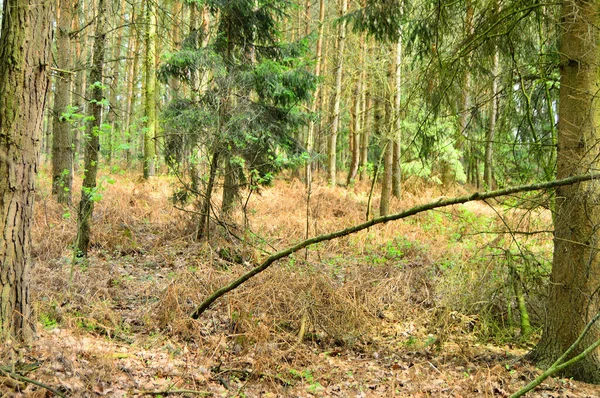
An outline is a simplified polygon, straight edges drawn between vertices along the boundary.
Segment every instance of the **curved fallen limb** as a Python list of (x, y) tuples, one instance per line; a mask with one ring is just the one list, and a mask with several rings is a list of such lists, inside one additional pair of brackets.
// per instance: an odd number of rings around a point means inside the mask
[(265, 270), (275, 262), (309, 246), (349, 235), (371, 227), (375, 225), (405, 218), (437, 208), (466, 203), (472, 201), (483, 200), (518, 193), (539, 190), (543, 190), (568, 185), (600, 178), (600, 173), (591, 173), (548, 182), (519, 186), (498, 190), (483, 192), (477, 192), (466, 196), (444, 199), (417, 206), (402, 212), (385, 216), (374, 218), (366, 222), (327, 234), (320, 235), (300, 242), (295, 245), (271, 255), (261, 264), (227, 285), (218, 289), (208, 297), (192, 312), (191, 317), (196, 320), (212, 303), (225, 294), (233, 290), (254, 276)]

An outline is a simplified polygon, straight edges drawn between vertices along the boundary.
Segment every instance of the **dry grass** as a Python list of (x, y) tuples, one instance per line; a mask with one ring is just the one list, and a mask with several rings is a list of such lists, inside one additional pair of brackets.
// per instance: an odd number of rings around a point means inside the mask
[[(403, 352), (416, 341), (425, 350), (431, 333), (439, 346), (471, 333), (480, 320), (472, 314), (483, 307), (472, 305), (497, 292), (505, 270), (500, 261), (478, 261), (479, 255), (490, 243), (508, 247), (506, 241), (494, 241), (496, 236), (478, 234), (482, 229), (516, 227), (529, 230), (547, 226), (547, 213), (506, 212), (506, 224), (493, 220), (494, 210), (482, 203), (458, 206), (371, 228), (351, 236), (312, 247), (278, 263), (218, 301), (198, 322), (187, 316), (210, 293), (248, 270), (269, 252), (282, 249), (306, 237), (306, 192), (299, 180), (277, 180), (274, 187), (252, 194), (247, 211), (250, 231), (234, 230), (242, 242), (219, 226), (212, 227), (210, 243), (193, 242), (194, 222), (192, 214), (175, 210), (169, 200), (174, 182), (165, 176), (146, 182), (128, 176), (114, 175), (115, 184), (104, 184), (104, 198), (96, 204), (92, 233), (93, 250), (88, 261), (73, 264), (69, 247), (75, 239), (76, 206), (66, 209), (51, 200), (47, 174), (42, 174), (33, 227), (35, 270), (32, 291), (41, 328), (49, 330), (42, 344), (50, 361), (59, 361), (60, 354), (47, 347), (55, 339), (66, 336), (60, 348), (77, 363), (77, 355), (92, 355), (80, 342), (86, 339), (106, 339), (132, 355), (129, 373), (138, 368), (134, 378), (149, 380), (139, 359), (148, 354), (179, 364), (179, 380), (186, 385), (207, 386), (220, 383), (219, 377), (231, 376), (225, 368), (237, 369), (238, 387), (252, 379), (257, 385), (280, 394), (292, 385), (310, 384), (308, 376), (290, 376), (286, 370), (313, 368), (316, 361), (326, 362), (317, 352), (342, 350)], [(350, 189), (314, 185), (310, 202), (309, 235), (323, 234), (362, 222), (366, 215), (368, 184), (360, 181)], [(72, 394), (81, 396), (115, 377), (128, 378), (127, 373), (110, 361), (110, 355), (88, 359), (85, 375), (65, 375), (65, 380), (80, 380), (68, 388)], [(462, 187), (447, 189), (408, 180), (402, 200), (391, 203), (395, 212), (441, 197), (465, 194)], [(333, 383), (346, 377), (325, 366), (323, 382)], [(242, 226), (243, 214), (235, 214), (232, 221)], [(205, 369), (202, 374), (187, 372), (188, 367)], [(304, 341), (298, 345), (298, 332), (304, 328)], [(538, 238), (537, 244), (548, 245), (548, 238)], [(378, 198), (374, 198), (373, 209), (378, 209)], [(76, 181), (74, 192), (79, 192), (80, 182)], [(491, 283), (490, 275), (500, 275)]]

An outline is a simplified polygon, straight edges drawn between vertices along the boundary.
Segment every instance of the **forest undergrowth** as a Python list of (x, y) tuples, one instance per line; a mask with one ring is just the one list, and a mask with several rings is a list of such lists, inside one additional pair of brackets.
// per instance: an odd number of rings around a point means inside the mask
[[(47, 169), (39, 177), (33, 232), (34, 248), (32, 296), (38, 321), (38, 338), (27, 348), (8, 342), (3, 346), (1, 364), (18, 370), (22, 363), (35, 363), (37, 369), (27, 376), (72, 397), (197, 396), (244, 397), (436, 397), (509, 396), (541, 373), (522, 358), (537, 340), (544, 312), (543, 302), (552, 253), (551, 214), (540, 204), (548, 199), (532, 195), (525, 200), (505, 197), (502, 202), (473, 202), (419, 215), (311, 247), (277, 263), (215, 303), (198, 321), (188, 317), (207, 295), (248, 270), (268, 254), (304, 239), (307, 225), (306, 192), (303, 183), (290, 177), (241, 199), (246, 209), (211, 225), (208, 242), (196, 242), (193, 204), (172, 204), (174, 177), (157, 177), (145, 183), (140, 177), (104, 172), (93, 222), (91, 255), (86, 261), (73, 257), (71, 245), (76, 240), (76, 209), (56, 204), (51, 196)], [(316, 182), (311, 196), (308, 223), (310, 237), (365, 221), (369, 187), (361, 182), (350, 188), (331, 188)], [(409, 180), (404, 185), (403, 199), (392, 203), (395, 212), (442, 197), (465, 194), (466, 187), (443, 188)], [(599, 388), (567, 379), (549, 379), (528, 396), (551, 397), (599, 397)], [(6, 396), (38, 397), (53, 396), (43, 388), (0, 376), (0, 391)], [(523, 302), (532, 327), (523, 324)], [(74, 193), (80, 189), (80, 181), (75, 181)]]

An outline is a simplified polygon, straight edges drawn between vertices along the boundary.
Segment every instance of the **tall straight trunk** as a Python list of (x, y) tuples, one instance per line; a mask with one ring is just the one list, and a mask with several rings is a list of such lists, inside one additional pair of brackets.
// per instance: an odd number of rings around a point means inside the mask
[(367, 176), (368, 153), (369, 145), (369, 135), (371, 127), (372, 118), (371, 117), (371, 110), (373, 105), (372, 96), (367, 90), (363, 90), (363, 96), (362, 100), (364, 104), (363, 108), (362, 125), (360, 137), (360, 153), (359, 164), (360, 180), (362, 181), (366, 180)]
[(363, 94), (365, 90), (364, 78), (365, 74), (364, 56), (366, 45), (366, 35), (363, 31), (360, 36), (359, 41), (360, 52), (359, 57), (359, 64), (361, 69), (359, 72), (352, 100), (353, 104), (351, 116), (350, 140), (351, 160), (347, 180), (347, 185), (350, 185), (355, 179), (359, 170), (361, 146), (361, 130), (364, 107)]
[[(469, 138), (469, 125), (471, 117), (471, 76), (468, 66), (464, 72), (462, 83), (461, 94), (459, 106), (458, 131), (455, 142), (455, 146), (458, 151), (462, 151), (465, 145), (465, 143)], [(473, 33), (473, 23), (474, 11), (472, 3), (472, 0), (466, 0), (466, 11), (464, 26), (464, 35), (467, 37)], [(469, 170), (471, 158), (465, 159), (466, 168)], [(443, 171), (444, 176), (448, 176), (449, 172), (445, 170)], [(450, 164), (445, 164), (444, 169), (449, 168)], [(450, 181), (442, 181), (446, 183)]]
[[(315, 71), (315, 75), (318, 79), (321, 75), (321, 66), (324, 31), (325, 7), (325, 0), (319, 0), (319, 17), (318, 34), (316, 48)], [(306, 176), (306, 184), (308, 188), (311, 184), (312, 180), (312, 162), (315, 137), (315, 121), (311, 118), (308, 128), (306, 142), (306, 149), (309, 157), (306, 163), (306, 168), (305, 172)], [(316, 113), (318, 100), (321, 94), (321, 84), (318, 84), (316, 88), (310, 110), (313, 115)], [(307, 13), (310, 2), (307, 0)]]
[(128, 73), (126, 95), (127, 93), (127, 101), (124, 125), (126, 146), (125, 153), (125, 158), (128, 169), (132, 164), (133, 133), (132, 125), (134, 118), (135, 99), (137, 96), (137, 82), (140, 53), (141, 31), (136, 25), (138, 18), (138, 9), (135, 2), (132, 3), (131, 17), (130, 21), (132, 25), (128, 46), (129, 60), (130, 60)]
[(0, 233), (3, 238), (0, 242), (0, 343), (13, 339), (31, 342), (35, 331), (35, 320), (32, 316), (29, 285), (30, 279), (31, 226), (35, 189), (35, 178), (38, 167), (45, 101), (49, 83), (48, 70), (51, 64), (50, 51), (52, 32), (52, 1), (42, 2), (30, 0), (4, 0), (0, 40), (0, 124), (0, 210)]
[[(335, 63), (335, 86), (331, 104), (332, 113), (331, 118), (331, 130), (328, 145), (328, 181), (331, 186), (336, 186), (337, 164), (337, 138), (339, 130), (340, 116), (340, 108), (342, 85), (344, 55), (346, 36), (346, 20), (344, 19), (338, 24), (338, 30), (337, 49)], [(340, 11), (341, 18), (346, 15), (348, 4), (348, 0), (341, 0)]]
[(383, 159), (383, 169), (381, 191), (381, 196), (379, 214), (381, 216), (389, 215), (390, 207), (392, 176), (393, 148), (393, 141), (389, 138), (385, 140), (385, 145)]
[(401, 183), (402, 179), (401, 170), (401, 143), (402, 139), (401, 134), (401, 99), (402, 77), (402, 31), (400, 34), (396, 47), (395, 72), (395, 90), (393, 110), (393, 125), (394, 130), (392, 136), (393, 155), (392, 156), (392, 195), (399, 199), (401, 196)]
[(55, 75), (55, 87), (53, 117), (52, 168), (52, 193), (59, 203), (70, 205), (72, 194), (72, 180), (73, 176), (72, 163), (73, 158), (72, 149), (72, 138), (70, 121), (65, 116), (71, 103), (71, 94), (72, 72), (68, 70), (71, 65), (71, 41), (70, 36), (73, 16), (72, 11), (73, 5), (71, 0), (60, 0), (57, 11), (56, 48), (56, 56), (55, 61), (58, 70)]
[(349, 133), (350, 165), (347, 180), (347, 185), (351, 185), (357, 175), (360, 149), (360, 117), (361, 105), (360, 94), (362, 90), (362, 82), (359, 77), (356, 81), (352, 101), (353, 101), (351, 113), (351, 121)]
[(201, 240), (207, 237), (209, 225), (211, 206), (212, 193), (215, 183), (219, 160), (219, 149), (212, 150), (212, 158), (209, 172), (209, 176), (205, 193), (200, 210), (200, 217), (196, 236), (197, 240)]
[(494, 55), (492, 72), (493, 74), (491, 92), (492, 96), (490, 104), (490, 108), (489, 123), (486, 138), (484, 158), (484, 183), (487, 189), (493, 189), (493, 143), (496, 132), (496, 122), (498, 110), (498, 102), (496, 95), (498, 89), (499, 55), (497, 51)]
[(92, 91), (92, 101), (89, 107), (89, 120), (86, 130), (87, 139), (85, 143), (84, 164), (84, 174), (78, 217), (78, 229), (75, 255), (79, 257), (87, 257), (90, 239), (91, 221), (93, 214), (96, 197), (99, 144), (99, 135), (102, 122), (103, 90), (101, 83), (103, 79), (103, 68), (105, 52), (106, 38), (107, 13), (105, 0), (98, 0), (92, 62), (92, 67), (90, 71), (90, 80), (93, 86)]
[[(74, 51), (75, 76), (72, 99), (72, 104), (76, 111), (81, 114), (85, 112), (85, 100), (84, 102), (85, 92), (86, 76), (85, 59), (87, 55), (87, 47), (85, 44), (86, 39), (81, 39), (86, 37), (80, 30), (82, 15), (85, 1), (81, 0), (77, 2), (73, 14), (73, 32), (80, 32), (77, 36), (72, 38), (75, 45)], [(80, 140), (80, 131), (79, 126), (80, 120), (74, 125), (72, 138), (73, 144), (72, 157), (73, 173), (79, 172)]]
[[(597, 180), (557, 188), (554, 242), (554, 257), (547, 304), (548, 311), (542, 337), (531, 357), (542, 366), (551, 365), (575, 341), (585, 326), (600, 309), (600, 296), (597, 291), (600, 284), (600, 229), (600, 206), (598, 202), (600, 186)], [(565, 0), (562, 7), (560, 44), (558, 52), (561, 56), (560, 69), (561, 76), (558, 127), (557, 178), (588, 173), (597, 168), (600, 151), (600, 101), (597, 90), (600, 79), (600, 2), (588, 0)], [(582, 360), (565, 369), (562, 375), (587, 382), (600, 383), (600, 352), (595, 350)], [(590, 331), (575, 350), (574, 355), (600, 338), (600, 328), (596, 325)]]
[[(110, 126), (110, 128), (107, 139), (107, 147), (106, 151), (107, 155), (107, 161), (110, 165), (112, 163), (114, 148), (114, 141), (116, 137), (116, 131), (121, 128), (117, 124), (117, 120), (120, 120), (120, 116), (118, 113), (121, 106), (117, 105), (117, 94), (119, 91), (121, 67), (122, 62), (120, 61), (122, 46), (122, 41), (123, 35), (119, 32), (115, 37), (113, 47), (113, 68), (109, 86), (110, 90), (109, 103), (109, 109), (107, 117), (107, 122)], [(120, 12), (116, 15), (117, 21), (123, 20), (126, 12), (126, 0), (120, 0)]]
[(394, 119), (395, 109), (395, 78), (396, 62), (388, 61), (387, 83), (385, 86), (385, 91), (384, 110), (385, 108), (384, 124), (380, 129), (379, 133), (383, 140), (384, 145), (383, 164), (382, 182), (381, 189), (380, 214), (381, 216), (389, 214), (393, 175), (393, 146), (395, 135), (395, 123)]
[(156, 51), (156, 20), (155, 5), (153, 0), (146, 0), (145, 9), (146, 14), (145, 49), (145, 57), (144, 61), (145, 79), (144, 114), (145, 118), (145, 122), (143, 146), (144, 150), (143, 157), (143, 176), (145, 180), (155, 175), (155, 168), (156, 152), (154, 142), (156, 135), (156, 124), (157, 116), (156, 107), (157, 103), (156, 94), (156, 61), (155, 57)]

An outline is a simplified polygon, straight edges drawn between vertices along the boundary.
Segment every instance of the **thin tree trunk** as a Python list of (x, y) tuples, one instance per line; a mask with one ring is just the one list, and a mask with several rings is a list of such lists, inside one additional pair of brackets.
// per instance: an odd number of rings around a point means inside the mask
[(29, 342), (33, 339), (36, 321), (32, 314), (30, 296), (30, 262), (31, 242), (30, 226), (32, 221), (36, 171), (38, 167), (41, 137), (47, 89), (49, 84), (48, 70), (51, 63), (50, 51), (52, 32), (52, 1), (44, 2), (25, 0), (4, 0), (0, 40), (0, 114), (0, 221), (0, 276), (0, 343), (12, 339)]
[[(77, 36), (73, 38), (75, 45), (75, 65), (76, 73), (75, 77), (72, 104), (76, 111), (80, 114), (85, 113), (85, 90), (86, 76), (85, 61), (87, 50), (85, 35), (80, 30), (82, 15), (85, 1), (81, 0), (77, 2), (76, 7), (73, 12), (73, 32), (79, 32)], [(74, 127), (72, 138), (73, 142), (72, 157), (73, 172), (76, 173), (79, 171), (79, 159), (81, 146), (80, 143), (80, 125), (81, 121), (77, 121)]]
[(153, 0), (146, 0), (146, 6), (145, 10), (146, 14), (145, 47), (145, 58), (144, 62), (145, 76), (145, 89), (144, 106), (145, 124), (143, 146), (144, 150), (143, 159), (143, 178), (147, 179), (155, 175), (156, 150), (154, 142), (156, 138), (157, 103), (156, 92), (156, 65), (155, 61), (156, 47), (156, 26), (157, 22), (154, 4)]
[(89, 106), (89, 113), (90, 119), (86, 130), (87, 140), (85, 144), (84, 165), (85, 174), (83, 182), (78, 217), (78, 229), (75, 256), (80, 257), (87, 257), (89, 247), (91, 224), (96, 196), (99, 144), (99, 134), (102, 122), (102, 109), (103, 91), (101, 83), (103, 79), (103, 68), (105, 52), (107, 19), (106, 14), (106, 0), (98, 0), (95, 33), (93, 48), (92, 68), (90, 72), (90, 79), (93, 83), (92, 94), (92, 102)]
[(359, 73), (359, 77), (355, 83), (354, 95), (352, 100), (353, 104), (351, 115), (351, 121), (349, 135), (349, 143), (351, 156), (351, 160), (347, 180), (347, 185), (350, 186), (355, 179), (358, 171), (359, 158), (360, 154), (360, 135), (361, 99), (362, 83)]
[(363, 101), (364, 105), (362, 121), (363, 123), (361, 130), (360, 143), (360, 155), (359, 166), (360, 180), (364, 181), (367, 177), (368, 152), (369, 146), (369, 134), (371, 127), (371, 111), (373, 102), (371, 93), (364, 89), (363, 94)]
[[(337, 138), (339, 130), (340, 118), (340, 108), (342, 85), (344, 55), (346, 36), (346, 20), (344, 19), (338, 24), (338, 45), (336, 54), (335, 69), (335, 87), (332, 101), (331, 130), (328, 145), (328, 181), (331, 186), (336, 186), (337, 166)], [(348, 0), (341, 0), (340, 13), (341, 18), (346, 15), (348, 4)]]
[(402, 140), (401, 133), (401, 99), (402, 77), (402, 32), (400, 32), (396, 48), (395, 73), (395, 90), (393, 120), (394, 131), (392, 136), (393, 141), (392, 178), (392, 195), (399, 199), (401, 196), (401, 183), (402, 179), (401, 170), (401, 144)]
[(389, 215), (390, 207), (392, 176), (393, 148), (392, 140), (386, 138), (386, 142), (384, 150), (383, 163), (383, 169), (381, 190), (381, 194), (379, 214), (381, 216)]
[(53, 182), (52, 187), (52, 193), (59, 203), (70, 205), (72, 194), (72, 180), (73, 176), (72, 163), (73, 162), (71, 124), (65, 115), (71, 103), (71, 92), (72, 72), (68, 70), (71, 65), (71, 41), (70, 36), (73, 16), (72, 12), (73, 6), (71, 0), (60, 0), (57, 12), (56, 47), (56, 63), (58, 71), (56, 73), (53, 118), (52, 167)]
[(140, 55), (140, 48), (141, 36), (140, 29), (135, 27), (138, 18), (138, 9), (135, 2), (132, 4), (131, 17), (132, 28), (130, 29), (129, 56), (128, 58), (133, 60), (129, 65), (127, 84), (127, 104), (124, 127), (127, 131), (125, 137), (126, 144), (125, 155), (126, 164), (129, 169), (132, 163), (133, 133), (132, 127), (134, 116), (134, 111), (137, 88), (136, 80), (137, 79)]
[[(108, 164), (112, 163), (114, 152), (114, 141), (116, 137), (116, 132), (121, 128), (116, 121), (122, 119), (118, 113), (122, 112), (121, 106), (117, 106), (117, 93), (119, 92), (121, 68), (122, 63), (120, 59), (121, 55), (123, 34), (118, 33), (115, 38), (113, 52), (113, 67), (109, 87), (110, 91), (109, 102), (109, 108), (107, 118), (107, 122), (110, 126), (107, 139), (107, 147), (106, 151)], [(126, 13), (126, 0), (120, 0), (120, 13), (116, 15), (117, 21), (123, 20)]]
[(493, 66), (492, 71), (493, 75), (491, 92), (492, 96), (490, 104), (490, 110), (489, 123), (486, 140), (484, 159), (484, 183), (488, 189), (493, 189), (493, 143), (496, 131), (496, 121), (498, 109), (498, 101), (496, 97), (496, 94), (498, 90), (498, 78), (499, 56), (498, 52), (495, 52), (493, 62)]
[[(315, 75), (318, 79), (321, 75), (321, 67), (324, 31), (325, 7), (325, 0), (319, 0), (319, 17), (318, 34), (316, 48), (315, 71)], [(312, 162), (315, 139), (315, 121), (311, 118), (309, 122), (306, 143), (306, 148), (308, 155), (305, 168), (306, 180), (306, 186), (310, 188), (312, 181)], [(318, 84), (316, 88), (310, 110), (312, 115), (316, 114), (318, 100), (321, 94), (321, 84)], [(307, 13), (310, 2), (311, 1), (307, 0)]]
[(219, 151), (215, 149), (213, 152), (212, 157), (207, 185), (200, 212), (200, 216), (196, 238), (200, 240), (208, 236), (208, 231), (210, 218), (211, 204), (212, 193), (216, 177), (216, 173), (218, 168), (219, 156)]

